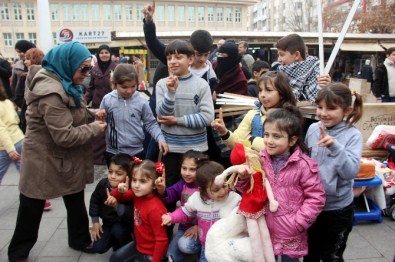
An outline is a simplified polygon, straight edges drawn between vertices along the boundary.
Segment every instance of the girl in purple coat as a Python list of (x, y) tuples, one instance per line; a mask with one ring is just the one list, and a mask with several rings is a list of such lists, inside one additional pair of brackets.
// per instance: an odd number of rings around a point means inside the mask
[[(204, 163), (208, 161), (208, 156), (198, 151), (193, 150), (189, 150), (182, 156), (181, 163), (181, 175), (182, 179), (178, 182), (170, 187), (166, 188), (164, 175), (158, 178), (155, 182), (158, 193), (160, 197), (165, 204), (171, 204), (180, 201), (181, 206), (184, 206), (190, 196), (195, 192), (199, 191), (196, 179), (196, 170)], [(201, 247), (198, 237), (198, 229), (196, 220), (190, 220), (186, 223), (179, 224), (178, 232), (173, 237), (168, 249), (167, 255), (172, 257), (175, 262), (184, 262), (188, 254), (199, 254)]]
[[(283, 262), (293, 261), (297, 262), (298, 258), (302, 257), (308, 253), (307, 236), (307, 230), (312, 224), (323, 208), (325, 203), (325, 193), (319, 175), (318, 163), (305, 155), (306, 149), (303, 137), (303, 117), (298, 109), (293, 106), (287, 105), (283, 108), (274, 110), (268, 113), (267, 117), (264, 123), (264, 140), (265, 148), (260, 153), (262, 161), (262, 167), (266, 174), (266, 177), (270, 183), (274, 194), (275, 199), (280, 203), (277, 212), (266, 212), (266, 220), (274, 250), (274, 254), (281, 257)], [(239, 170), (239, 179), (244, 179), (249, 177), (247, 168), (246, 170)]]

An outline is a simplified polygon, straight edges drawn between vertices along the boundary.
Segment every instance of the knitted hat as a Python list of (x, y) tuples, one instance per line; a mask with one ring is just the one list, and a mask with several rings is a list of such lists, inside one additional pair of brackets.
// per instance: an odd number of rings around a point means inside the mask
[(247, 162), (246, 153), (243, 145), (239, 143), (235, 143), (235, 145), (231, 152), (230, 157), (230, 161), (232, 164), (233, 165), (237, 165), (244, 164)]
[(31, 48), (35, 48), (36, 46), (32, 42), (25, 40), (19, 40), (15, 45), (15, 49), (17, 49), (22, 52), (24, 53)]

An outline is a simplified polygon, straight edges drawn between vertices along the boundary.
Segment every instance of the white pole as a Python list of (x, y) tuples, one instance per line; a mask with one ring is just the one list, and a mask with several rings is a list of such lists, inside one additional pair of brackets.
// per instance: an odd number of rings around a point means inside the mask
[(322, 9), (321, 0), (317, 0), (317, 13), (318, 25), (319, 43), (319, 50), (320, 68), (320, 75), (323, 75), (324, 73), (324, 53), (323, 34), (322, 15)]
[(38, 46), (45, 54), (53, 47), (52, 40), (51, 22), (50, 17), (49, 1), (47, 0), (37, 0), (38, 13), (39, 33), (40, 45)]
[(346, 20), (343, 27), (338, 39), (337, 40), (334, 48), (326, 65), (325, 69), (325, 73), (328, 74), (336, 57), (341, 44), (342, 44), (344, 38), (346, 34), (350, 24), (360, 2), (360, 0), (355, 0), (354, 3)]

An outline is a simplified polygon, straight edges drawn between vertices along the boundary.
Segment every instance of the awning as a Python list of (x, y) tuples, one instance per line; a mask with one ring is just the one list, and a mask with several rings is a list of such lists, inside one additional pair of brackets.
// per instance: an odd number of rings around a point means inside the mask
[(388, 48), (395, 47), (395, 43), (380, 43), (381, 45), (388, 49)]
[(342, 43), (340, 49), (343, 51), (353, 51), (372, 52), (381, 52), (385, 50), (377, 43)]

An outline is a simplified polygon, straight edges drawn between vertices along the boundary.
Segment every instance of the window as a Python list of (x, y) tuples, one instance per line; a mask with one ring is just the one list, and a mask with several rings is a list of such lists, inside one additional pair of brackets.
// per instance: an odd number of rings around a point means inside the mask
[(14, 20), (22, 20), (22, 11), (21, 4), (15, 3), (13, 4), (14, 14)]
[(77, 4), (72, 4), (72, 20), (75, 21), (79, 21), (79, 5)]
[(204, 7), (198, 7), (198, 21), (200, 22), (204, 22), (205, 20), (205, 16)]
[(56, 46), (57, 44), (57, 36), (56, 32), (53, 32), (52, 35), (53, 45)]
[(16, 41), (23, 40), (25, 39), (24, 34), (25, 33), (17, 33), (15, 34), (16, 36)]
[(235, 22), (240, 23), (241, 21), (241, 9), (239, 8), (235, 8)]
[(91, 4), (92, 17), (92, 21), (100, 21), (100, 6), (97, 4), (93, 4), (92, 6)]
[(58, 6), (58, 4), (51, 4), (50, 7), (51, 17), (52, 21), (59, 21)]
[(88, 21), (89, 19), (88, 9), (88, 5), (86, 4), (81, 4), (80, 7), (81, 21)]
[(295, 2), (295, 8), (298, 9), (302, 9), (302, 3), (301, 2), (297, 2), (296, 4)]
[(167, 20), (173, 22), (175, 21), (175, 7), (172, 5), (168, 5), (167, 8)]
[(195, 8), (193, 6), (189, 6), (188, 9), (188, 21), (191, 22), (195, 22)]
[(111, 21), (112, 19), (111, 9), (111, 5), (103, 5), (104, 21)]
[(142, 21), (143, 19), (143, 15), (142, 11), (143, 9), (143, 5), (141, 4), (137, 4), (136, 7), (137, 17), (137, 21)]
[(9, 17), (9, 13), (7, 3), (0, 3), (0, 7), (1, 19), (4, 21), (11, 19)]
[(114, 20), (117, 21), (122, 21), (122, 6), (120, 5), (115, 5), (113, 6), (114, 10)]
[(13, 45), (12, 41), (12, 37), (11, 33), (3, 33), (4, 45), (4, 46), (8, 47), (12, 47)]
[(208, 16), (208, 21), (210, 22), (214, 22), (214, 9), (213, 7), (209, 7), (207, 8)]
[(26, 7), (27, 19), (29, 21), (34, 21), (35, 19), (34, 8), (34, 4), (32, 3), (26, 3)]
[(233, 12), (232, 8), (226, 8), (226, 21), (228, 22), (232, 22), (232, 10)]
[(68, 4), (63, 4), (63, 20), (66, 21), (71, 21), (71, 6)]
[(164, 20), (164, 7), (163, 5), (159, 5), (158, 4), (156, 13), (157, 21), (163, 22)]
[(37, 43), (37, 38), (36, 33), (28, 33), (28, 40), (36, 45)]
[(178, 6), (178, 21), (180, 22), (184, 22), (185, 20), (185, 7), (183, 6)]
[(223, 22), (223, 8), (217, 8), (217, 22)]
[(127, 21), (131, 21), (133, 16), (132, 15), (133, 6), (131, 5), (125, 5), (125, 9), (126, 15), (125, 17)]

